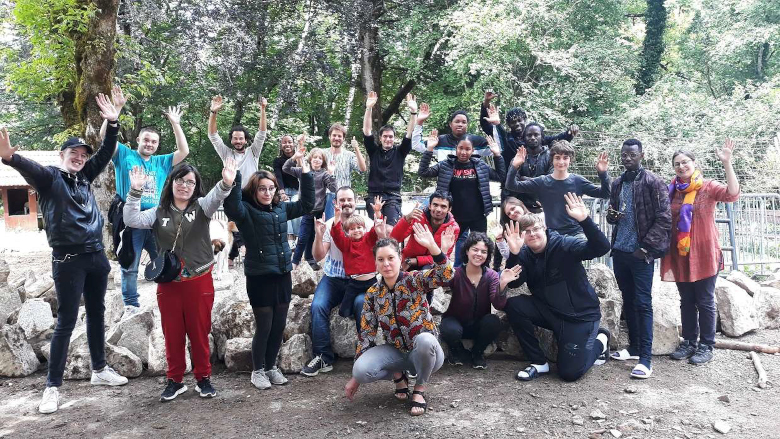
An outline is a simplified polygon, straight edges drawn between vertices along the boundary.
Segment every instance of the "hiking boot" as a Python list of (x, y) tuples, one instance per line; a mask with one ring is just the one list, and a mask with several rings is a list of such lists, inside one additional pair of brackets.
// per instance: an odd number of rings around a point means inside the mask
[(265, 371), (267, 377), (271, 384), (276, 385), (284, 385), (289, 381), (284, 376), (280, 370), (275, 365), (271, 370)]
[(477, 352), (472, 351), (472, 368), (482, 370), (486, 369), (487, 365), (486, 361), (484, 357), (483, 351)]
[(713, 357), (713, 346), (702, 343), (699, 343), (695, 353), (689, 358), (688, 363), (697, 365), (702, 364), (709, 362)]
[(679, 344), (677, 348), (669, 357), (675, 360), (681, 360), (689, 358), (694, 355), (697, 349), (696, 342), (692, 342), (687, 340), (684, 340)]
[(41, 402), (39, 406), (39, 412), (43, 414), (48, 414), (56, 412), (58, 410), (59, 402), (60, 397), (59, 396), (58, 387), (47, 387), (44, 392)]
[(449, 354), (447, 359), (450, 364), (454, 366), (461, 366), (467, 363), (471, 358), (471, 353), (460, 343), (454, 346), (450, 346)]
[(173, 379), (168, 379), (167, 385), (161, 395), (160, 400), (162, 402), (170, 401), (174, 399), (179, 395), (187, 391), (187, 386), (182, 383), (178, 383), (172, 380)]
[(199, 394), (200, 397), (205, 398), (211, 398), (215, 397), (217, 393), (210, 382), (210, 377), (205, 377), (198, 381), (195, 389)]
[(119, 386), (124, 385), (128, 383), (128, 379), (125, 377), (120, 375), (109, 366), (105, 366), (101, 371), (92, 371), (91, 380), (91, 385), (100, 385)]
[(261, 369), (252, 372), (251, 378), (251, 382), (257, 389), (263, 390), (271, 388), (271, 383), (265, 371)]
[(323, 359), (321, 355), (317, 355), (302, 369), (301, 374), (305, 376), (312, 377), (316, 376), (320, 372), (324, 373), (332, 371), (333, 366), (329, 364)]

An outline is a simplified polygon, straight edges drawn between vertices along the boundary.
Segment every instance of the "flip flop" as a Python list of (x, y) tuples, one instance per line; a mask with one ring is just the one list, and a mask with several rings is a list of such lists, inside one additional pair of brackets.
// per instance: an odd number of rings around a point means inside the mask
[[(538, 377), (539, 375), (548, 373), (550, 372), (539, 372), (535, 366), (531, 365), (520, 371), (516, 375), (516, 379), (523, 381), (530, 381)], [(528, 376), (524, 377), (519, 374), (524, 371)]]
[(645, 379), (649, 378), (652, 374), (652, 367), (648, 369), (644, 364), (638, 363), (633, 369), (630, 375), (632, 378)]
[(621, 349), (623, 350), (613, 352), (610, 357), (614, 360), (622, 361), (633, 360), (638, 360), (640, 356), (631, 355), (627, 349)]

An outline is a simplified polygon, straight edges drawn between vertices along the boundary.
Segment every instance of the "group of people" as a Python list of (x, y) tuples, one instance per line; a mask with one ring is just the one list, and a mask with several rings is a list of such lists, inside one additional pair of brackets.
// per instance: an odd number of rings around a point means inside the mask
[[(122, 267), (122, 291), (128, 313), (139, 307), (136, 282), (141, 251), (146, 250), (154, 262), (175, 260), (173, 276), (158, 283), (157, 294), (168, 362), (167, 383), (160, 399), (168, 402), (187, 390), (184, 383), (186, 338), (190, 340), (196, 391), (204, 399), (217, 395), (211, 380), (208, 338), (214, 294), (209, 222), (221, 204), (238, 229), (245, 251), (246, 290), (256, 323), (252, 344), (252, 385), (261, 390), (288, 383), (276, 364), (292, 292), (292, 272), (304, 259), (324, 272), (311, 304), (314, 358), (300, 372), (309, 378), (332, 370), (335, 357), (330, 341), (330, 310), (355, 320), (358, 341), (352, 375), (344, 390), (351, 401), (362, 383), (393, 379), (395, 398), (411, 402), (411, 415), (426, 413), (425, 387), (446, 359), (438, 336), (446, 343), (449, 364), (487, 368), (483, 352), (498, 336), (502, 325), (490, 308), (504, 311), (530, 364), (515, 375), (526, 382), (552, 370), (535, 334), (536, 326), (552, 330), (558, 345), (557, 370), (560, 377), (571, 382), (609, 359), (637, 361), (631, 377), (651, 377), (653, 260), (661, 258), (661, 280), (676, 282), (681, 296), (683, 340), (671, 357), (701, 364), (711, 360), (715, 328), (714, 283), (722, 264), (713, 215), (717, 201), (736, 201), (740, 191), (731, 162), (734, 145), (730, 140), (716, 153), (725, 167), (727, 184), (705, 180), (691, 152), (680, 150), (671, 156), (676, 177), (668, 184), (642, 167), (642, 143), (634, 138), (623, 142), (620, 155), (625, 171), (613, 181), (608, 174), (608, 155), (601, 152), (596, 163), (599, 185), (568, 171), (576, 152), (569, 142), (580, 131), (575, 124), (553, 138), (516, 107), (505, 114), (506, 129), (487, 91), (479, 120), (485, 137), (468, 133), (469, 116), (458, 110), (449, 117), (449, 133), (440, 135), (434, 128), (426, 139), (421, 135), (431, 107), (407, 95), (408, 126), (399, 145), (392, 126), (381, 127), (376, 140), (371, 126), (376, 93), (368, 94), (362, 132), (368, 165), (355, 138), (346, 150), (347, 128), (335, 123), (328, 131), (329, 149), (306, 149), (306, 136), (282, 135), (273, 173), (257, 167), (266, 137), (266, 100), (261, 98), (259, 130), (248, 147), (249, 132), (242, 125), (231, 128), (229, 148), (217, 133), (217, 115), (224, 103), (220, 95), (211, 99), (208, 136), (223, 162), (222, 179), (206, 194), (198, 169), (185, 162), (188, 145), (179, 123), (182, 111), (173, 107), (166, 113), (176, 137), (177, 151), (157, 156), (160, 132), (149, 128), (140, 129), (136, 151), (118, 142), (119, 115), (126, 100), (118, 87), (112, 90), (111, 97), (97, 96), (104, 122), (102, 147), (95, 153), (85, 140), (71, 137), (61, 147), (61, 165), (44, 167), (15, 153), (5, 129), (0, 132), (0, 159), (18, 170), (38, 193), (52, 255), (53, 276), (59, 302), (57, 325), (52, 339), (47, 384), (39, 409), (43, 413), (56, 412), (69, 341), (82, 295), (85, 302), (93, 384), (122, 385), (128, 382), (105, 363), (103, 303), (110, 266), (105, 258), (101, 232), (104, 221), (89, 185), (113, 159), (118, 184), (111, 219), (124, 247), (132, 250)], [(630, 341), (628, 348), (609, 353), (611, 333), (602, 326), (598, 298), (582, 263), (610, 252), (623, 300)], [(403, 216), (400, 208), (404, 161), (412, 150), (422, 152), (418, 173), (437, 182), (427, 202)], [(609, 199), (608, 221), (614, 226), (610, 241), (590, 217), (582, 195)], [(489, 181), (501, 182), (501, 228), (492, 239), (487, 233), (487, 217), (493, 209)], [(368, 172), (367, 217), (357, 214), (352, 172)], [(429, 310), (433, 291), (442, 286), (453, 297), (438, 326)], [(508, 297), (507, 290), (526, 283), (531, 294)], [(293, 255), (289, 238), (298, 235)], [(492, 166), (481, 157), (492, 156)]]

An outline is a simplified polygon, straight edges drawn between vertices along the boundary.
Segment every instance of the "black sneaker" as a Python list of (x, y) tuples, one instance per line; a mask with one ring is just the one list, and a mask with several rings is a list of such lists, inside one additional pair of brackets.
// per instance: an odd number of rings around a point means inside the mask
[(208, 376), (198, 381), (195, 390), (199, 392), (199, 396), (203, 398), (211, 398), (215, 397), (217, 392), (213, 387)]
[(167, 385), (165, 389), (161, 395), (160, 400), (162, 402), (170, 401), (174, 399), (179, 395), (187, 391), (187, 386), (182, 383), (178, 383), (172, 380), (173, 379), (168, 379)]
[(325, 362), (321, 355), (317, 355), (301, 370), (301, 374), (305, 376), (312, 377), (316, 376), (319, 372), (325, 373), (329, 372), (333, 370), (333, 366)]
[(707, 344), (699, 343), (697, 348), (694, 354), (689, 358), (688, 362), (691, 364), (695, 364), (697, 365), (706, 363), (713, 359), (713, 347)]
[(460, 343), (456, 346), (450, 346), (449, 355), (447, 359), (449, 363), (454, 366), (461, 366), (467, 363), (471, 356), (470, 352), (466, 349)]
[(689, 358), (695, 354), (697, 350), (696, 342), (692, 342), (687, 340), (685, 340), (679, 344), (677, 348), (669, 357), (675, 360), (681, 360)]
[(483, 352), (473, 352), (472, 350), (472, 368), (482, 370), (486, 369), (487, 365)]

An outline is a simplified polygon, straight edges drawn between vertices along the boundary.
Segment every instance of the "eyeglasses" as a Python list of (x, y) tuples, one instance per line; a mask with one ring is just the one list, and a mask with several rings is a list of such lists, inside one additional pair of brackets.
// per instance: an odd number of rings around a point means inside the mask
[(197, 183), (196, 181), (192, 180), (184, 180), (181, 178), (176, 178), (175, 180), (174, 178), (174, 183), (181, 186), (185, 186), (191, 188), (195, 187)]
[(257, 188), (257, 192), (266, 193), (270, 193), (268, 194), (275, 193), (276, 189), (276, 187), (264, 187), (262, 186)]
[(693, 161), (691, 160), (682, 160), (684, 161), (676, 162), (673, 165), (673, 167), (677, 168), (688, 165), (689, 164)]
[(525, 230), (527, 234), (539, 234), (543, 232), (545, 228), (543, 227), (545, 226), (538, 226), (538, 225), (526, 230)]
[(640, 155), (637, 153), (632, 152), (630, 153), (621, 153), (621, 158), (629, 158), (634, 159), (638, 157)]

